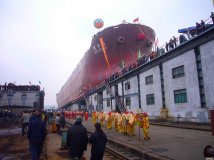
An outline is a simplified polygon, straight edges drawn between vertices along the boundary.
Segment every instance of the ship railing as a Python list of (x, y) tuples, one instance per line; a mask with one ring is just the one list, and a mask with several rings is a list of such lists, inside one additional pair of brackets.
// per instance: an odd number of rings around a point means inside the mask
[[(155, 51), (153, 51), (149, 54), (148, 55), (144, 55), (136, 60), (135, 60), (126, 67), (121, 68), (121, 71), (119, 72), (113, 73), (103, 81), (95, 88), (90, 89), (90, 91), (94, 91), (95, 90), (101, 86), (106, 86), (106, 81), (108, 81), (108, 85), (109, 87), (109, 82), (111, 82), (116, 79), (122, 76), (136, 68), (146, 64), (155, 59), (159, 57), (176, 48), (182, 44), (196, 37), (204, 32), (208, 29), (207, 24), (211, 24), (212, 20), (213, 19), (209, 18), (205, 20), (204, 19), (205, 24), (205, 28), (204, 30), (204, 26), (202, 26), (196, 30), (200, 30), (194, 33), (190, 34), (186, 33), (180, 34), (179, 37), (173, 39), (173, 41), (169, 42), (164, 45), (163, 45), (160, 47), (156, 46)], [(107, 90), (110, 88), (108, 87), (106, 88), (108, 88)]]
[(212, 22), (212, 18), (210, 17), (205, 20), (204, 21), (205, 25), (203, 27), (202, 25), (198, 28), (196, 28), (196, 31), (192, 32), (188, 32), (187, 30), (187, 33), (180, 34), (179, 37), (175, 37), (175, 40), (173, 41), (166, 42), (166, 44), (165, 44), (160, 47), (157, 46), (155, 49), (155, 52), (157, 52), (158, 57), (161, 56), (161, 55), (166, 53), (182, 44), (187, 41), (192, 40), (190, 39), (194, 38), (199, 35), (206, 31), (206, 30), (212, 26), (210, 26), (211, 24), (214, 25), (210, 22)]

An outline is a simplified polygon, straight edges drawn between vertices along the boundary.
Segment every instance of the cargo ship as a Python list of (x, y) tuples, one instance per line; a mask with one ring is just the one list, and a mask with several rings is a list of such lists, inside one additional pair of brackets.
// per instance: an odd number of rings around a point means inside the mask
[(83, 57), (78, 64), (67, 81), (62, 87), (60, 91), (57, 95), (57, 103), (60, 108), (74, 101), (79, 97), (83, 95), (84, 92), (88, 90), (92, 87), (97, 85), (101, 83), (105, 78), (113, 73), (118, 72), (124, 67), (125, 67), (136, 61), (141, 56), (150, 54), (152, 50), (153, 45), (155, 41), (155, 33), (153, 29), (145, 25), (132, 23), (123, 23), (118, 25), (109, 27), (102, 30), (92, 37), (91, 45), (89, 49), (85, 53)]

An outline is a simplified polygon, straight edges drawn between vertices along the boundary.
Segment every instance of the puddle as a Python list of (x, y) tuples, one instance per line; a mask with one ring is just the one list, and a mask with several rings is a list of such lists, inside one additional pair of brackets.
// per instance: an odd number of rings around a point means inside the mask
[(0, 155), (0, 160), (18, 160), (20, 159), (15, 156), (15, 155), (1, 154)]
[[(8, 129), (1, 129), (0, 132), (0, 136), (12, 135), (17, 134), (21, 134), (21, 128), (12, 128)], [(0, 160), (1, 160), (1, 159), (0, 158)]]

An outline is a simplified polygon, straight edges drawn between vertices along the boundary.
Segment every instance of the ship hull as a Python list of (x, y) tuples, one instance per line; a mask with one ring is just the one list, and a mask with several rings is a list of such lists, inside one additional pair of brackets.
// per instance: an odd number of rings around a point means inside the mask
[(57, 95), (57, 102), (59, 107), (63, 107), (67, 104), (71, 103), (83, 94), (87, 90), (99, 84), (100, 83), (113, 73), (120, 71), (123, 65), (128, 66), (137, 60), (138, 56), (147, 55), (151, 53), (153, 44), (155, 40), (155, 32), (151, 28), (144, 25), (138, 24), (120, 24), (120, 25), (107, 28), (100, 32), (95, 35), (92, 40), (91, 45), (88, 51), (87, 51), (75, 70)]

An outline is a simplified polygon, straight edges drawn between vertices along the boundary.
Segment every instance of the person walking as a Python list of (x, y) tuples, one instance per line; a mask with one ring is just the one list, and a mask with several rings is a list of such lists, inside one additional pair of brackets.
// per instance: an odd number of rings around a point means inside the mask
[(148, 134), (149, 124), (149, 120), (148, 115), (145, 111), (143, 114), (143, 118), (142, 125), (144, 136), (144, 140), (150, 140), (149, 133)]
[[(65, 113), (61, 112), (60, 119), (60, 123), (61, 129), (64, 129), (66, 121), (65, 120), (64, 114)], [(61, 133), (61, 130), (60, 131)]]
[(104, 154), (107, 141), (107, 139), (106, 135), (101, 128), (101, 124), (98, 122), (96, 123), (95, 124), (95, 132), (91, 134), (90, 138), (89, 139), (89, 143), (93, 144), (92, 145), (91, 150), (91, 155), (90, 160), (102, 160)]
[(37, 109), (34, 114), (35, 114), (36, 117), (29, 122), (28, 136), (29, 144), (32, 160), (39, 160), (39, 158), (41, 154), (42, 150), (46, 135), (46, 127), (45, 122), (41, 120), (41, 114)]
[(39, 110), (37, 109), (33, 109), (33, 110), (30, 117), (29, 122), (29, 123), (37, 118), (38, 113), (39, 115)]
[(87, 149), (88, 137), (86, 128), (82, 125), (82, 118), (81, 116), (77, 116), (74, 125), (71, 126), (68, 131), (67, 139), (67, 143), (69, 150), (69, 156), (70, 156), (72, 160), (81, 160), (83, 156), (84, 151), (88, 150)]
[(55, 122), (57, 129), (57, 133), (60, 134), (61, 125), (60, 122), (60, 113), (57, 113), (57, 116), (55, 118)]
[(24, 111), (24, 113), (23, 113), (21, 118), (22, 128), (22, 136), (24, 136), (26, 134), (28, 134), (24, 132), (27, 130), (29, 124), (30, 114), (29, 115), (28, 111)]

